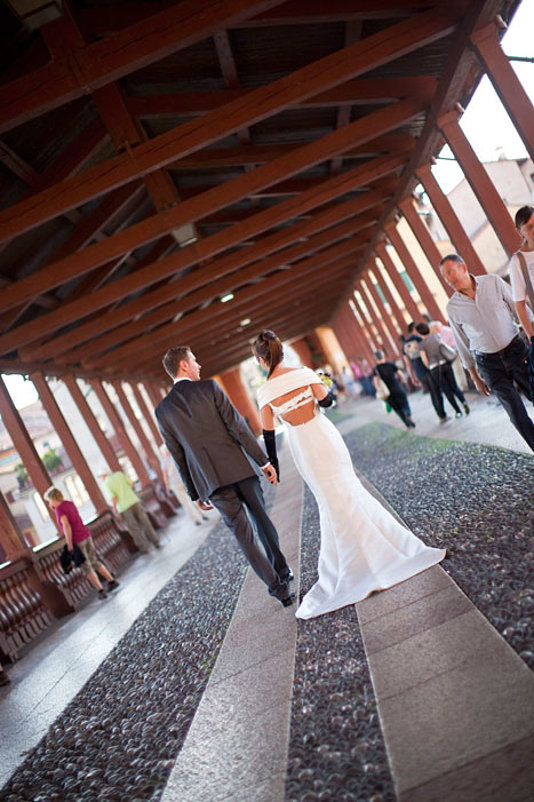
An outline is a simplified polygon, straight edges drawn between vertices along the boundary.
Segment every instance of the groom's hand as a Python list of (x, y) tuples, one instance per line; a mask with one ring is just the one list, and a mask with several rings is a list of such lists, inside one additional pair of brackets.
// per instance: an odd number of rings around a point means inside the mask
[(261, 469), (267, 479), (271, 484), (275, 485), (278, 483), (276, 471), (274, 467), (269, 463), (265, 467)]
[(199, 508), (204, 511), (212, 510), (213, 509), (213, 505), (209, 502), (207, 501), (205, 502), (197, 498), (196, 503)]

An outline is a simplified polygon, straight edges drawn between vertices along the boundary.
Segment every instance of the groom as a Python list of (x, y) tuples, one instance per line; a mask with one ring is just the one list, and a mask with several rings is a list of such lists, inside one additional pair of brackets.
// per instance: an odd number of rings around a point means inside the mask
[[(203, 511), (217, 507), (225, 522), (234, 534), (249, 563), (269, 589), (269, 593), (287, 607), (293, 603), (295, 596), (289, 592), (289, 581), (294, 577), (279, 547), (278, 534), (266, 512), (260, 482), (244, 451), (255, 461), (272, 484), (276, 484), (276, 472), (257, 442), (244, 419), (236, 410), (215, 380), (200, 380), (200, 366), (188, 346), (179, 346), (168, 349), (163, 360), (163, 366), (174, 382), (173, 388), (154, 410), (164, 440), (177, 465), (189, 495)], [(247, 512), (247, 508), (266, 553), (258, 546)]]

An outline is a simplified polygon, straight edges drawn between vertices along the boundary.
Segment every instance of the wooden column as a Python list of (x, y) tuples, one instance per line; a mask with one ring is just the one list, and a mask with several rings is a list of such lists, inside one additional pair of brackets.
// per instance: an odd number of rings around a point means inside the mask
[(373, 259), (370, 264), (370, 270), (371, 274), (375, 279), (388, 303), (392, 313), (395, 317), (401, 333), (405, 333), (407, 326), (407, 324), (400, 308), (397, 304), (386, 282), (376, 259)]
[(256, 436), (261, 433), (262, 427), (258, 411), (249, 394), (241, 380), (240, 371), (240, 367), (235, 367), (220, 374), (224, 387), (232, 402), (237, 409), (247, 420), (251, 429)]
[(433, 206), (449, 236), (457, 252), (466, 263), (471, 273), (475, 275), (483, 275), (487, 272), (460, 221), (432, 173), (430, 163), (417, 169), (416, 174), (423, 186)]
[(417, 290), (421, 299), (425, 306), (430, 317), (435, 320), (439, 320), (445, 323), (445, 319), (437, 303), (431, 293), (429, 288), (414, 259), (397, 229), (396, 224), (393, 223), (386, 226), (386, 232), (391, 242), (398, 254), (405, 268), (407, 273)]
[(407, 198), (399, 203), (399, 210), (404, 216), (425, 254), (437, 277), (448, 294), (450, 293), (450, 288), (445, 281), (440, 271), (439, 266), (441, 259), (441, 254), (432, 237), (428, 227), (419, 214), (411, 198)]
[(142, 486), (145, 487), (151, 483), (147, 470), (142, 460), (139, 456), (127, 433), (121, 418), (117, 410), (111, 400), (101, 381), (95, 379), (90, 382), (115, 432), (121, 443), (125, 453), (131, 462)]
[(308, 367), (312, 369), (314, 368), (313, 361), (310, 349), (304, 337), (302, 337), (290, 343), (291, 347), (295, 350), (299, 357), (303, 366)]
[(341, 346), (345, 355), (347, 362), (353, 361), (356, 357), (355, 342), (348, 328), (346, 315), (344, 310), (338, 314), (332, 324), (333, 331)]
[(63, 376), (63, 380), (69, 391), (84, 420), (95, 440), (111, 471), (120, 471), (121, 467), (116, 454), (107, 438), (99, 425), (97, 420), (73, 374)]
[(126, 395), (121, 380), (113, 380), (111, 383), (117, 393), (118, 399), (140, 442), (148, 462), (158, 476), (163, 484), (163, 477), (159, 460), (149, 440)]
[(384, 345), (383, 348), (390, 356), (394, 353), (398, 353), (398, 348), (385, 323), (380, 317), (378, 312), (374, 308), (371, 295), (364, 281), (360, 279), (358, 283), (358, 287), (364, 299), (370, 315), (376, 328), (379, 332)]
[(14, 561), (31, 551), (25, 543), (23, 538), (12, 515), (4, 496), (0, 492), (0, 546), (4, 556), (0, 555), (0, 562), (7, 561)]
[[(374, 359), (374, 352), (378, 349), (385, 349), (387, 342), (386, 338), (377, 326), (374, 332), (372, 326), (372, 321), (367, 320), (367, 314), (362, 305), (364, 301), (360, 288), (355, 285), (355, 289), (360, 292), (361, 300), (356, 294), (354, 297), (354, 303), (362, 320), (364, 329), (370, 343)], [(372, 317), (369, 310), (369, 317)]]
[(375, 303), (381, 320), (386, 330), (395, 346), (396, 353), (400, 353), (399, 341), (399, 337), (403, 329), (398, 330), (393, 316), (387, 309), (384, 302), (381, 298), (368, 272), (367, 275), (362, 277), (367, 289)]
[(80, 477), (98, 514), (106, 510), (108, 506), (105, 498), (82, 452), (69, 427), (45, 378), (42, 373), (36, 372), (30, 377), (36, 388), (44, 408), (70, 459), (74, 468)]
[(413, 320), (417, 321), (421, 319), (421, 314), (407, 286), (401, 276), (393, 260), (389, 254), (385, 245), (381, 244), (376, 247), (376, 253), (381, 260), (387, 272), (402, 300), (409, 315), (411, 315)]
[(36, 490), (42, 496), (53, 483), (51, 478), (39, 456), (21, 417), (12, 400), (3, 380), (0, 375), (0, 415), (5, 426)]
[(361, 324), (350, 305), (351, 304), (347, 304), (347, 317), (349, 328), (357, 346), (358, 357), (365, 356), (368, 360), (372, 360), (374, 357), (374, 351), (369, 341)]
[(357, 297), (353, 291), (352, 301), (354, 308), (354, 316), (359, 328), (360, 338), (366, 345), (363, 355), (368, 359), (374, 359), (374, 351), (381, 346), (374, 334), (370, 329), (363, 313)]
[(463, 171), (465, 176), (508, 256), (512, 255), (521, 245), (520, 237), (515, 227), (509, 212), (485, 169), (478, 159), (474, 151), (459, 125), (457, 112), (452, 111), (440, 118), (438, 124)]
[(131, 385), (137, 403), (143, 416), (149, 427), (155, 442), (159, 448), (163, 444), (163, 440), (160, 432), (154, 417), (153, 410), (150, 410), (136, 382), (130, 382), (130, 387)]
[(518, 78), (500, 44), (495, 24), (491, 24), (478, 30), (471, 34), (471, 42), (495, 89), (512, 122), (523, 141), (531, 159), (534, 160), (534, 106)]
[(159, 404), (162, 399), (161, 395), (159, 391), (155, 385), (150, 382), (144, 381), (143, 384), (150, 398), (154, 408)]

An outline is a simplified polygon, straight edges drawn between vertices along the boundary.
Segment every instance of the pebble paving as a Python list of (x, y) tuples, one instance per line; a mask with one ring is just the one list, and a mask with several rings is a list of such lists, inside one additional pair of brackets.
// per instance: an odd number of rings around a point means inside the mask
[[(160, 592), (0, 792), (0, 800), (10, 802), (125, 800), (132, 802), (154, 802), (159, 799), (196, 710), (233, 613), (246, 569), (236, 543), (220, 523), (183, 569)], [(531, 495), (534, 487), (534, 458), (492, 447), (415, 437), (383, 424), (370, 424), (345, 437), (355, 464), (418, 535), (431, 545), (449, 548), (451, 555), (443, 566), (527, 663), (534, 667), (532, 624), (534, 609), (534, 514)], [(299, 622), (286, 791), (286, 802), (353, 802), (392, 802), (395, 796), (354, 606), (316, 619)], [(306, 492), (302, 534), (301, 585), (304, 593), (314, 582), (319, 542), (318, 513), (312, 495)]]
[(220, 522), (181, 571), (167, 583), (91, 678), (58, 718), (38, 745), (30, 753), (0, 792), (1, 802), (53, 802), (94, 802), (98, 801), (143, 802), (159, 799), (201, 698), (234, 610), (247, 567), (235, 540), (224, 525)]
[[(534, 512), (531, 498), (534, 488), (534, 458), (493, 447), (416, 437), (379, 422), (363, 427), (344, 437), (355, 464), (417, 535), (429, 545), (449, 548), (451, 557), (441, 564), (528, 664), (534, 666), (532, 621), (534, 610)], [(352, 606), (309, 621), (299, 621), (286, 790), (286, 802), (390, 802), (395, 796), (355, 610)], [(312, 496), (307, 490), (301, 539), (301, 594), (315, 582), (319, 542), (318, 511)]]
[(450, 557), (441, 565), (530, 667), (534, 669), (534, 457), (491, 446), (419, 437), (383, 424), (370, 424), (345, 437), (355, 465), (372, 483), (414, 532), (428, 545), (449, 549)]

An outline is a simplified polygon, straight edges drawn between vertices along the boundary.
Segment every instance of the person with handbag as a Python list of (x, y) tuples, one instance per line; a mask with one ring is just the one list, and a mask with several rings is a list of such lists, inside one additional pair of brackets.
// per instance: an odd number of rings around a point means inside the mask
[(447, 312), (462, 363), (469, 372), (477, 390), (483, 395), (488, 396), (493, 392), (505, 409), (514, 426), (534, 452), (534, 423), (529, 416), (517, 387), (531, 400), (527, 363), (528, 351), (515, 323), (515, 310), (511, 290), (504, 280), (498, 276), (490, 274), (479, 276), (471, 275), (461, 255), (449, 254), (440, 261), (440, 271), (446, 283), (455, 290), (447, 305)]
[(83, 522), (74, 503), (65, 499), (61, 490), (55, 487), (50, 487), (44, 495), (45, 499), (54, 512), (58, 524), (65, 535), (68, 552), (73, 552), (75, 545), (79, 548), (85, 559), (81, 566), (86, 574), (88, 579), (98, 592), (99, 599), (107, 599), (107, 593), (100, 581), (98, 573), (107, 581), (107, 592), (119, 588), (119, 584), (98, 557), (95, 550), (90, 531)]
[(379, 350), (375, 352), (375, 356), (377, 363), (372, 375), (378, 398), (386, 402), (391, 408), (401, 419), (408, 429), (415, 428), (415, 424), (411, 416), (411, 410), (409, 404), (407, 395), (401, 383), (401, 374), (395, 363), (386, 361), (384, 352)]
[(456, 382), (452, 368), (452, 362), (456, 359), (457, 353), (455, 349), (445, 344), (437, 334), (431, 334), (429, 324), (422, 322), (416, 325), (416, 330), (422, 338), (419, 348), (421, 356), (430, 373), (429, 379), (434, 387), (435, 394), (439, 397), (441, 404), (438, 414), (440, 419), (440, 423), (444, 423), (447, 419), (443, 404), (442, 391), (454, 410), (457, 418), (462, 417), (462, 413), (456, 401), (456, 397), (463, 406), (466, 416), (471, 411), (462, 392)]
[(512, 256), (510, 263), (510, 275), (512, 294), (518, 316), (524, 331), (530, 342), (528, 357), (528, 363), (531, 395), (534, 399), (534, 325), (532, 317), (534, 310), (534, 206), (522, 206), (515, 215), (515, 225), (522, 238), (522, 248)]

